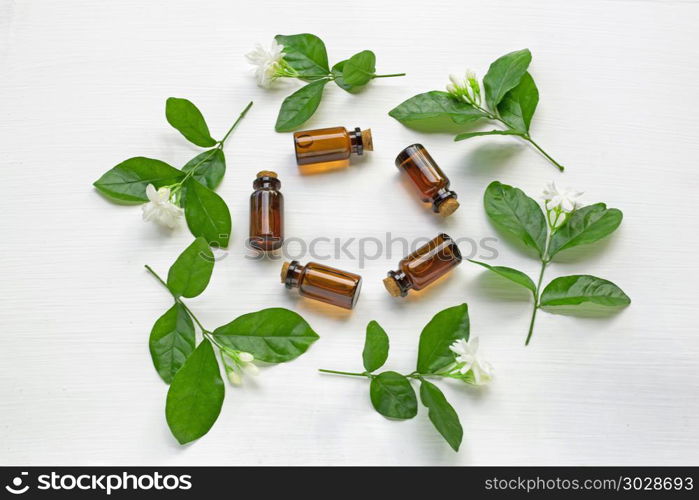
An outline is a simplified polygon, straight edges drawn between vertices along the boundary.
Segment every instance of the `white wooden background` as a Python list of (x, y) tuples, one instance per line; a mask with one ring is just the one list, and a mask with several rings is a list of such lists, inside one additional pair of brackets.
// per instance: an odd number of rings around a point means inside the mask
[[(0, 0), (0, 234), (0, 464), (682, 464), (699, 462), (699, 335), (697, 331), (697, 210), (699, 135), (698, 2), (662, 1), (360, 1), (77, 1), (48, 2)], [(581, 318), (541, 313), (531, 347), (522, 346), (531, 307), (526, 297), (466, 262), (449, 279), (417, 300), (391, 300), (380, 281), (400, 256), (382, 257), (364, 264), (342, 257), (336, 266), (361, 272), (366, 281), (357, 309), (348, 315), (301, 300), (278, 283), (279, 263), (244, 259), (248, 198), (254, 173), (265, 168), (279, 172), (287, 202), (286, 233), (308, 241), (314, 237), (431, 236), (440, 231), (475, 238), (497, 236), (482, 212), (482, 190), (496, 178), (537, 195), (548, 180), (584, 190), (586, 202), (603, 201), (624, 211), (624, 224), (612, 238), (551, 267), (548, 276), (587, 272), (615, 281), (634, 301), (622, 314), (603, 318)], [(163, 273), (192, 238), (186, 229), (170, 234), (140, 220), (140, 207), (115, 207), (90, 186), (104, 171), (130, 156), (146, 155), (181, 166), (197, 152), (163, 118), (167, 96), (188, 97), (202, 109), (215, 135), (221, 135), (249, 99), (256, 104), (227, 145), (228, 171), (219, 191), (231, 208), (235, 234), (228, 255), (216, 267), (209, 290), (189, 304), (212, 329), (246, 312), (272, 306), (289, 307), (303, 314), (322, 337), (305, 356), (289, 364), (272, 367), (239, 389), (229, 387), (221, 416), (211, 432), (192, 446), (179, 447), (165, 426), (165, 389), (151, 365), (146, 341), (153, 322), (170, 304), (169, 296), (142, 268), (147, 262)], [(407, 77), (375, 81), (360, 95), (352, 96), (331, 85), (309, 127), (338, 125), (372, 127), (377, 149), (358, 164), (332, 175), (300, 177), (294, 162), (290, 135), (273, 132), (278, 107), (295, 83), (271, 92), (256, 88), (242, 54), (278, 33), (314, 32), (324, 39), (333, 62), (366, 48), (376, 51), (380, 73), (407, 72)], [(360, 369), (364, 327), (370, 319), (379, 319), (391, 336), (390, 370), (412, 371), (420, 328), (439, 310), (466, 301), (470, 305), (472, 329), (497, 370), (497, 379), (485, 391), (443, 383), (464, 424), (463, 450), (455, 455), (428, 422), (425, 410), (409, 422), (389, 422), (371, 409), (365, 380), (318, 375), (316, 368)], [(448, 73), (473, 68), (482, 76), (493, 58), (526, 46), (534, 53), (531, 69), (542, 95), (531, 133), (569, 168), (562, 176), (530, 148), (509, 138), (453, 143), (450, 136), (410, 131), (386, 115), (389, 109), (414, 93), (444, 87)], [(412, 142), (423, 142), (449, 175), (463, 205), (451, 219), (442, 222), (416, 201), (400, 181), (392, 160), (400, 149)], [(498, 263), (536, 273), (537, 263), (500, 241)]]

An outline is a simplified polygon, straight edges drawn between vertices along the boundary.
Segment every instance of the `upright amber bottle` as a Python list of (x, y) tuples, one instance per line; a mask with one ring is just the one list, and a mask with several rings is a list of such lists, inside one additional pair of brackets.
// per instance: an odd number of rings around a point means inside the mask
[(358, 300), (362, 280), (361, 276), (327, 266), (311, 262), (304, 266), (295, 261), (283, 263), (281, 274), (281, 280), (285, 285), (287, 289), (299, 288), (299, 293), (303, 296), (347, 309), (352, 309)]
[(370, 128), (363, 131), (357, 127), (352, 132), (343, 127), (328, 128), (304, 131), (294, 132), (294, 142), (297, 164), (303, 172), (311, 173), (348, 167), (351, 155), (363, 155), (365, 151), (373, 151), (373, 142)]
[(418, 190), (422, 201), (431, 203), (433, 211), (445, 217), (452, 214), (459, 206), (456, 193), (449, 190), (450, 182), (446, 176), (426, 150), (421, 144), (414, 144), (405, 148), (397, 157), (395, 161), (396, 166), (407, 173), (412, 182)]
[(420, 290), (429, 285), (461, 263), (462, 259), (458, 246), (448, 235), (442, 233), (400, 261), (398, 271), (388, 271), (388, 277), (384, 279), (384, 284), (389, 293), (393, 296), (406, 296), (409, 289)]
[(283, 243), (283, 195), (279, 190), (281, 186), (276, 173), (271, 171), (260, 171), (253, 182), (254, 191), (250, 198), (250, 216), (249, 243), (252, 247), (262, 251), (271, 251), (280, 248)]

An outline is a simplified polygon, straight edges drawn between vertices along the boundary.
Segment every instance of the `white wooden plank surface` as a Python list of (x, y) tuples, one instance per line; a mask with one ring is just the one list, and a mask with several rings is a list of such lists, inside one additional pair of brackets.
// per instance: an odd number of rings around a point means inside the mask
[[(330, 2), (326, 0), (234, 2), (158, 1), (0, 1), (0, 163), (2, 171), (0, 270), (0, 464), (679, 464), (699, 462), (699, 337), (696, 326), (698, 153), (699, 7), (696, 2), (648, 1), (436, 1)], [(254, 173), (262, 168), (279, 171), (287, 201), (287, 233), (308, 241), (314, 237), (431, 236), (442, 230), (463, 238), (497, 236), (481, 210), (482, 189), (495, 178), (536, 194), (549, 179), (584, 190), (588, 202), (604, 201), (623, 210), (626, 218), (618, 234), (591, 250), (552, 267), (549, 276), (583, 272), (607, 277), (623, 287), (635, 302), (625, 312), (609, 318), (579, 318), (541, 314), (532, 346), (522, 347), (531, 305), (468, 264), (460, 266), (451, 278), (418, 300), (393, 301), (382, 288), (381, 277), (399, 260), (397, 254), (364, 263), (343, 258), (333, 262), (365, 276), (363, 295), (353, 314), (339, 314), (300, 300), (278, 284), (278, 264), (245, 260), (243, 243), (247, 227), (247, 201)], [(95, 192), (90, 184), (105, 170), (128, 157), (145, 154), (180, 166), (196, 153), (164, 120), (164, 99), (172, 95), (190, 98), (201, 107), (214, 133), (221, 134), (250, 98), (256, 105), (226, 146), (229, 170), (219, 191), (231, 208), (235, 233), (228, 256), (218, 264), (208, 292), (190, 303), (207, 325), (215, 327), (242, 313), (270, 306), (286, 306), (303, 313), (323, 338), (296, 362), (271, 368), (242, 389), (229, 389), (222, 415), (210, 434), (191, 446), (179, 447), (168, 433), (163, 414), (166, 389), (151, 366), (146, 341), (152, 323), (168, 304), (168, 296), (142, 269), (146, 262), (163, 272), (191, 237), (184, 229), (170, 236), (140, 221), (140, 208), (112, 206)], [(330, 176), (300, 177), (294, 165), (289, 135), (273, 132), (276, 111), (293, 84), (268, 93), (255, 86), (242, 56), (258, 41), (267, 42), (275, 33), (305, 32), (324, 37), (333, 62), (366, 48), (376, 50), (380, 72), (408, 71), (408, 78), (378, 80), (359, 97), (330, 86), (309, 127), (340, 124), (373, 128), (377, 150), (362, 163)], [(465, 431), (463, 450), (455, 455), (431, 427), (424, 411), (410, 422), (388, 422), (370, 409), (366, 382), (318, 375), (316, 368), (359, 369), (364, 325), (377, 318), (392, 336), (391, 370), (412, 370), (420, 327), (437, 311), (465, 300), (471, 305), (472, 329), (497, 369), (497, 380), (484, 392), (449, 384), (444, 390), (461, 415)], [(562, 176), (532, 150), (507, 138), (454, 143), (449, 135), (426, 135), (404, 128), (385, 113), (398, 102), (418, 92), (443, 87), (448, 74), (470, 67), (482, 75), (493, 58), (526, 45), (535, 54), (531, 69), (542, 95), (532, 134), (569, 168)], [(392, 160), (402, 147), (418, 141), (426, 145), (450, 176), (463, 206), (450, 220), (441, 222), (413, 200), (399, 180)], [(498, 263), (536, 272), (537, 264), (500, 241)]]

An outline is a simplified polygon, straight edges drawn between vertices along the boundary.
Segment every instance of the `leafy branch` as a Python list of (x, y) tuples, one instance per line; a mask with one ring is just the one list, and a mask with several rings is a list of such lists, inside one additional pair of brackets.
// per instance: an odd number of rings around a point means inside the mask
[[(533, 334), (537, 313), (540, 309), (585, 304), (607, 307), (622, 307), (630, 304), (631, 300), (618, 286), (607, 280), (589, 275), (574, 275), (557, 277), (542, 288), (544, 273), (554, 257), (560, 252), (577, 246), (591, 244), (608, 236), (618, 228), (623, 218), (621, 211), (601, 203), (580, 207), (574, 196), (566, 192), (560, 192), (552, 183), (546, 194), (546, 216), (537, 202), (517, 188), (495, 181), (488, 186), (484, 195), (484, 204), (487, 215), (498, 229), (513, 236), (536, 252), (541, 263), (537, 283), (522, 271), (502, 266), (492, 266), (483, 262), (471, 261), (529, 290), (533, 296), (533, 307), (525, 344), (529, 344)], [(557, 312), (567, 312), (565, 308)]]
[[(482, 82), (482, 87), (473, 73), (468, 73), (464, 80), (451, 76), (452, 81), (447, 87), (447, 92), (435, 90), (413, 96), (390, 111), (389, 115), (407, 126), (437, 130), (450, 130), (455, 126), (460, 127), (474, 123), (480, 120), (490, 120), (503, 127), (502, 129), (461, 133), (455, 136), (454, 140), (459, 141), (481, 136), (504, 135), (516, 136), (528, 142), (562, 172), (565, 168), (542, 148), (530, 135), (530, 125), (539, 100), (539, 93), (533, 78), (528, 70), (532, 57), (528, 48), (506, 54), (492, 63)], [(482, 104), (482, 88), (485, 95), (485, 105)], [(445, 128), (445, 122), (451, 125)]]
[(123, 204), (140, 204), (148, 202), (144, 207), (144, 219), (149, 209), (157, 221), (174, 228), (182, 212), (190, 230), (195, 237), (203, 236), (211, 246), (228, 247), (231, 231), (231, 218), (229, 209), (223, 199), (214, 192), (225, 174), (226, 164), (223, 148), (228, 138), (252, 106), (252, 101), (246, 106), (222, 138), (218, 141), (212, 137), (203, 115), (195, 105), (186, 99), (170, 97), (166, 102), (166, 120), (190, 142), (200, 147), (211, 148), (197, 155), (179, 169), (159, 160), (143, 157), (130, 158), (114, 167), (101, 176), (94, 184), (98, 191), (110, 200)]
[(459, 448), (464, 434), (458, 415), (437, 385), (426, 378), (451, 378), (465, 383), (479, 385), (490, 380), (492, 370), (489, 364), (480, 358), (477, 352), (478, 343), (476, 338), (469, 340), (470, 326), (467, 304), (462, 304), (437, 313), (421, 332), (416, 370), (405, 375), (394, 371), (385, 371), (375, 374), (386, 362), (389, 354), (389, 338), (385, 331), (375, 320), (367, 324), (364, 348), (362, 353), (364, 372), (356, 372), (320, 369), (320, 373), (367, 378), (370, 382), (370, 399), (375, 411), (388, 418), (404, 420), (414, 418), (418, 412), (417, 396), (410, 381), (420, 382), (420, 400), (428, 410), (428, 416), (437, 430), (456, 452)]
[[(304, 353), (318, 337), (305, 320), (295, 312), (281, 308), (270, 308), (240, 316), (229, 323), (213, 330), (208, 330), (182, 299), (196, 297), (206, 289), (214, 269), (214, 255), (204, 237), (199, 237), (185, 249), (170, 268), (165, 281), (148, 264), (144, 267), (173, 296), (174, 304), (154, 323), (149, 340), (149, 347), (155, 369), (166, 384), (170, 384), (166, 402), (166, 417), (170, 430), (181, 444), (196, 440), (208, 432), (219, 416), (225, 395), (216, 349), (231, 384), (240, 384), (243, 374), (258, 372), (254, 360), (270, 363), (279, 363), (292, 360)], [(197, 346), (195, 324), (199, 328), (202, 339)]]

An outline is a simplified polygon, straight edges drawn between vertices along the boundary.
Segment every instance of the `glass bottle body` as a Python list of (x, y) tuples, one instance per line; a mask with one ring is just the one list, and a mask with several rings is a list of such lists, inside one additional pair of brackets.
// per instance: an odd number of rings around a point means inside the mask
[(397, 271), (389, 271), (388, 276), (383, 282), (391, 295), (396, 296), (406, 296), (409, 290), (421, 290), (434, 282), (461, 263), (462, 257), (458, 247), (452, 238), (442, 233), (400, 261)]
[(261, 251), (274, 251), (282, 246), (284, 237), (283, 228), (283, 194), (279, 191), (281, 184), (275, 172), (263, 171), (258, 173), (253, 185), (254, 190), (250, 198), (250, 214), (249, 241), (250, 246)]
[(287, 289), (298, 288), (300, 295), (309, 298), (347, 309), (352, 309), (358, 300), (362, 279), (359, 275), (320, 264), (312, 262), (302, 265), (297, 261), (283, 263), (281, 277)]
[(349, 132), (345, 127), (333, 127), (327, 128), (294, 132), (294, 144), (297, 163), (303, 172), (314, 173), (320, 171), (348, 167), (351, 155), (363, 155), (365, 151), (373, 151), (373, 145), (370, 129), (362, 131), (358, 127)]
[(421, 144), (414, 144), (407, 147), (397, 156), (395, 163), (398, 168), (406, 173), (416, 188), (422, 201), (426, 203), (431, 203), (433, 211), (447, 217), (458, 208), (457, 196), (454, 191), (449, 190), (450, 182), (448, 178), (427, 151)]

